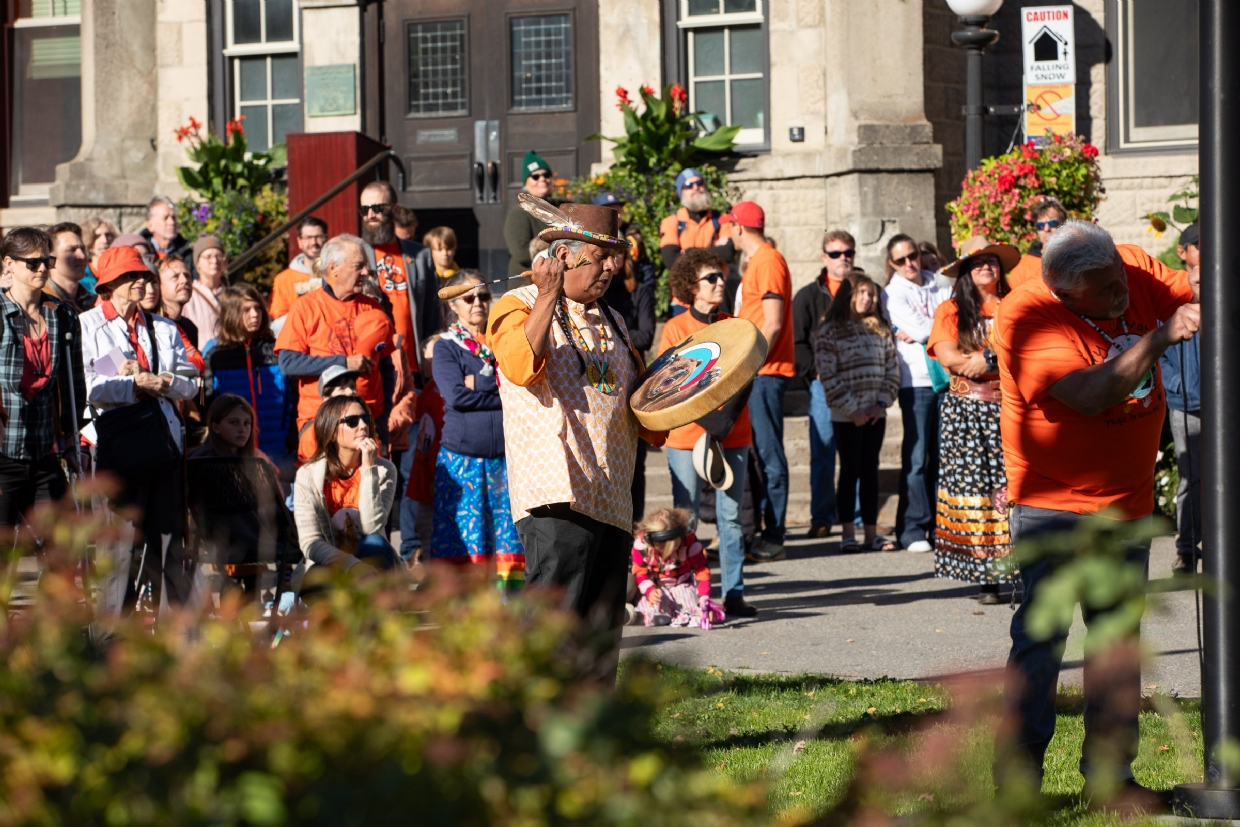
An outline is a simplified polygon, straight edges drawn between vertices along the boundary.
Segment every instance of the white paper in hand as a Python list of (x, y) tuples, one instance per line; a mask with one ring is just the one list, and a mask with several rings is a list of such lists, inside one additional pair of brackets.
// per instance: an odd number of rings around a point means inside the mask
[(93, 366), (96, 373), (101, 376), (108, 377), (115, 377), (120, 375), (120, 369), (123, 363), (129, 359), (120, 348), (116, 347), (111, 351), (103, 356), (95, 360)]

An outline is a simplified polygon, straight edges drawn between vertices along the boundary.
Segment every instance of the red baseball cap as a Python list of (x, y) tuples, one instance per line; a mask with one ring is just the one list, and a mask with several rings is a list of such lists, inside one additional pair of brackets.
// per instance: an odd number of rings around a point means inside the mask
[(763, 209), (753, 201), (743, 201), (738, 203), (720, 217), (720, 224), (736, 223), (743, 227), (760, 230), (764, 229), (765, 217)]
[(104, 286), (130, 273), (137, 273), (148, 277), (152, 275), (151, 271), (136, 248), (127, 246), (109, 248), (101, 253), (92, 269), (97, 279), (97, 286)]

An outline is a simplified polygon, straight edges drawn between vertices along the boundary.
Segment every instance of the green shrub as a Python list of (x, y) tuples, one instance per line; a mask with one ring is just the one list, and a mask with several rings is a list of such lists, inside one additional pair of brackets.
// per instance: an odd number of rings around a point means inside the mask
[[(208, 619), (177, 615), (152, 630), (133, 620), (120, 623), (106, 647), (97, 647), (84, 632), (90, 614), (64, 565), (54, 564), (32, 607), (13, 613), (13, 582), (3, 582), (0, 643), (7, 655), (0, 667), (0, 824), (135, 827), (215, 825), (607, 825), (756, 825), (766, 812), (763, 788), (732, 784), (652, 737), (651, 719), (661, 694), (654, 673), (636, 668), (614, 694), (579, 681), (561, 653), (574, 621), (540, 600), (526, 598), (504, 607), (492, 590), (459, 591), (446, 586), (418, 595), (376, 577), (332, 590), (274, 647), (269, 634), (249, 632), (253, 612), (228, 598)], [(113, 529), (92, 516), (76, 517), (71, 507), (40, 510), (33, 523), (46, 533), (49, 559), (64, 562)]]

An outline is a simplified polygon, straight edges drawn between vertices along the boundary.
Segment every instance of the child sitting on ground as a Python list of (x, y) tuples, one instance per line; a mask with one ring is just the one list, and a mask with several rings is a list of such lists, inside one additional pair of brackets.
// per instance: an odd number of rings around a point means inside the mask
[(427, 231), (423, 238), (423, 244), (430, 249), (437, 274), (441, 281), (449, 278), (461, 269), (454, 259), (457, 251), (457, 239), (455, 233), (449, 226), (439, 226)]
[(689, 528), (691, 516), (686, 509), (664, 509), (654, 512), (636, 526), (634, 545), (632, 552), (633, 571), (641, 597), (636, 607), (646, 626), (698, 627), (706, 631), (725, 617), (719, 605), (710, 600), (710, 573), (701, 545)]

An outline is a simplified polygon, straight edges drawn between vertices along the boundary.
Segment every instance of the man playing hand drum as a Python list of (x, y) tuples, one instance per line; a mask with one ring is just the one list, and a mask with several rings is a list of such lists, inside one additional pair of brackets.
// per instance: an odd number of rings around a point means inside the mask
[[(602, 680), (614, 682), (632, 538), (632, 485), (640, 427), (628, 403), (644, 369), (621, 318), (601, 300), (613, 277), (623, 278), (626, 241), (619, 237), (618, 212), (606, 207), (567, 203), (563, 209), (575, 226), (554, 226), (539, 233), (551, 245), (548, 256), (534, 260), (531, 285), (508, 292), (493, 308), (488, 325), (489, 344), (498, 359), (511, 504), (515, 523), (525, 548), (527, 589), (556, 587), (564, 590), (564, 604), (587, 621), (581, 637), (594, 651), (594, 660), (585, 669)], [(652, 444), (661, 444), (665, 434), (640, 433)]]

